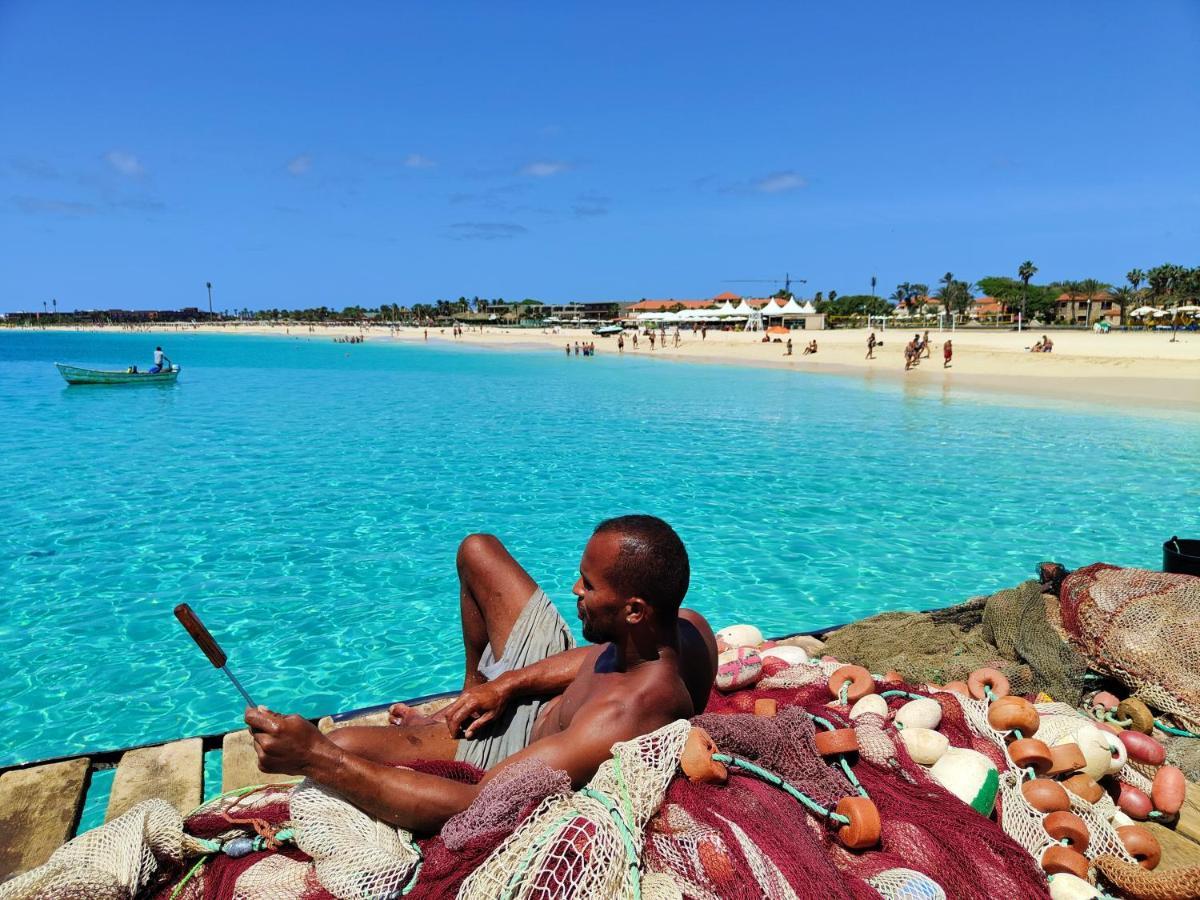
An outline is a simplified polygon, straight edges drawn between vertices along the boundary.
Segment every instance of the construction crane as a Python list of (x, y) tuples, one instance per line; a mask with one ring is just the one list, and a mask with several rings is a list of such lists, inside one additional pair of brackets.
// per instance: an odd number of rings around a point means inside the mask
[(791, 279), (790, 274), (785, 272), (785, 279), (758, 279), (728, 280), (722, 283), (756, 283), (783, 284), (785, 293), (792, 296), (790, 288), (792, 283), (803, 284), (807, 283), (806, 279), (801, 278)]

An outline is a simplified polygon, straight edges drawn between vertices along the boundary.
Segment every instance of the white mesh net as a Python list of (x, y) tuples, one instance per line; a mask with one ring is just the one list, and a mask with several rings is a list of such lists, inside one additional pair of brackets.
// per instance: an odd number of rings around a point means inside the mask
[(654, 732), (613, 746), (613, 758), (604, 762), (586, 788), (571, 795), (548, 797), (464, 882), (457, 896), (462, 900), (495, 900), (499, 898), (554, 900), (569, 898), (631, 898), (637, 896), (661, 898), (680, 896), (679, 888), (667, 875), (641, 876), (640, 863), (644, 826), (660, 806), (667, 787), (676, 770), (692, 726), (681, 719)]
[(413, 877), (421, 857), (410, 833), (374, 819), (331, 790), (306, 779), (292, 791), (290, 809), (297, 846), (312, 858), (317, 879), (326, 890), (338, 897), (380, 897), (398, 895)]
[[(1042, 825), (1045, 815), (1030, 805), (1019, 788), (1026, 777), (1023, 770), (1014, 765), (1005, 754), (1007, 769), (1001, 772), (1000, 784), (1002, 812), (1001, 827), (1040, 861), (1043, 851), (1056, 842), (1046, 833)], [(1086, 823), (1091, 838), (1083, 855), (1091, 860), (1104, 855), (1112, 855), (1128, 862), (1134, 862), (1117, 835), (1112, 819), (1117, 807), (1106, 793), (1094, 805), (1068, 791), (1071, 802), (1071, 811)], [(1049, 745), (1061, 737), (1072, 734), (1090, 722), (1074, 708), (1060, 703), (1035, 704), (1041, 720), (1035, 737)], [(1004, 733), (992, 729), (987, 718), (988, 701), (973, 699), (953, 694), (963, 709), (972, 730), (1002, 748), (1006, 747)]]
[(134, 896), (163, 868), (177, 868), (188, 853), (198, 849), (183, 833), (181, 815), (164, 800), (146, 800), (106, 825), (78, 836), (55, 851), (46, 863), (0, 886), (0, 900), (34, 900), (51, 896), (60, 900), (121, 900)]

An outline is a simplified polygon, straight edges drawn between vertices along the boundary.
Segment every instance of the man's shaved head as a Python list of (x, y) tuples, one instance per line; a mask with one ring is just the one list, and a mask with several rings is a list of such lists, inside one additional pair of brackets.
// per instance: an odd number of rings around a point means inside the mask
[(635, 514), (612, 518), (599, 523), (593, 535), (607, 534), (619, 537), (620, 552), (606, 574), (607, 579), (615, 589), (629, 597), (639, 597), (652, 607), (660, 619), (672, 620), (676, 615), (688, 590), (690, 578), (690, 568), (688, 554), (679, 536), (666, 522), (654, 516)]

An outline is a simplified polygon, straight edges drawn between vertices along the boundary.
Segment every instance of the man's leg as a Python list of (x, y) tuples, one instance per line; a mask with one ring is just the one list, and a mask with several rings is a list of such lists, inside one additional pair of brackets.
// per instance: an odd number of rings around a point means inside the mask
[(534, 581), (494, 535), (472, 533), (459, 546), (456, 562), (460, 586), (460, 609), (466, 660), (464, 688), (481, 683), (483, 679), (478, 672), (478, 664), (486, 646), (490, 643), (494, 657), (499, 660), (503, 655), (507, 640), (517, 619), (537, 588)]
[(454, 760), (458, 741), (450, 735), (446, 723), (439, 721), (432, 724), (388, 726), (350, 726), (330, 732), (329, 738), (337, 745), (350, 753), (380, 764), (393, 766), (417, 760)]

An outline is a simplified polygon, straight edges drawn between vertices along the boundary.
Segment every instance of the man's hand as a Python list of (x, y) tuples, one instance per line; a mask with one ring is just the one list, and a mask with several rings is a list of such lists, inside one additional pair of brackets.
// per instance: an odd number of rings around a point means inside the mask
[(474, 686), (463, 691), (456, 700), (444, 710), (447, 725), (451, 736), (455, 738), (472, 738), (478, 729), (486, 725), (502, 713), (508, 705), (512, 695), (502, 675), (499, 679)]
[(260, 770), (266, 772), (294, 775), (310, 776), (323, 764), (335, 762), (342, 751), (307, 720), (297, 715), (279, 715), (260, 705), (256, 708), (246, 707), (244, 718), (252, 733)]

